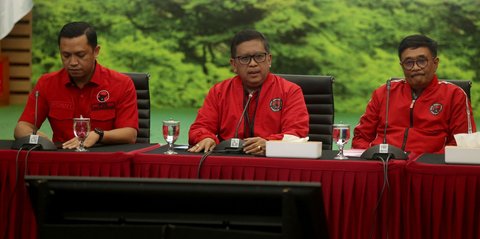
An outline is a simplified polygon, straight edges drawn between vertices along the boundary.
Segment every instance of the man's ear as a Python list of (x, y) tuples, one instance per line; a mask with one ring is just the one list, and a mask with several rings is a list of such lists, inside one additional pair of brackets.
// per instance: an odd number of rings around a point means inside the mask
[(97, 58), (100, 50), (100, 46), (98, 44), (95, 48), (93, 54), (94, 52), (94, 57)]
[(235, 60), (232, 58), (230, 60), (230, 64), (232, 68), (232, 71), (235, 73), (237, 73), (237, 68)]

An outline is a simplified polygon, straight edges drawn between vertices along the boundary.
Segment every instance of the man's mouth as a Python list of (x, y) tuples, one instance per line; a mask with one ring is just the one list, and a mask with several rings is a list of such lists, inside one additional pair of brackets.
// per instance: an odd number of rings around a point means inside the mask
[(248, 73), (249, 75), (253, 75), (260, 74), (260, 71), (249, 71)]
[(418, 76), (424, 76), (424, 74), (422, 73), (413, 73), (415, 74), (411, 74), (410, 77), (413, 77), (411, 78)]

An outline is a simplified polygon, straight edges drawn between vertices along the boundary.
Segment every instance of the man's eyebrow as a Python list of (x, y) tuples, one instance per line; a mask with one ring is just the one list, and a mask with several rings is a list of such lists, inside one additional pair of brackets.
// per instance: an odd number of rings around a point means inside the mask
[(76, 54), (83, 53), (87, 52), (84, 50), (80, 50), (82, 51), (69, 52), (71, 51), (61, 51), (62, 54), (66, 53), (69, 54)]
[(415, 57), (410, 57), (410, 56), (403, 59), (403, 60), (414, 59), (424, 58), (428, 58), (428, 57), (424, 55), (420, 55)]

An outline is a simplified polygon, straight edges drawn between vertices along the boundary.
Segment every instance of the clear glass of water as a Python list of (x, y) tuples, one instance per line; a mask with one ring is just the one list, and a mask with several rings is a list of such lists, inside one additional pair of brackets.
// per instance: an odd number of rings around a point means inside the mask
[(88, 135), (90, 131), (90, 118), (85, 118), (81, 117), (79, 118), (74, 118), (73, 121), (73, 128), (74, 134), (78, 139), (80, 141), (80, 145), (79, 146), (76, 150), (78, 152), (83, 152), (88, 151), (84, 146), (84, 142)]
[(336, 143), (339, 149), (339, 153), (333, 158), (342, 160), (344, 159), (348, 159), (348, 157), (344, 156), (344, 146), (348, 141), (350, 138), (350, 125), (348, 124), (334, 124), (333, 127), (333, 142)]
[(180, 130), (180, 121), (176, 121), (171, 119), (163, 121), (163, 136), (164, 138), (168, 144), (168, 150), (163, 154), (176, 154), (178, 153), (173, 150), (173, 145), (176, 141), (178, 138)]

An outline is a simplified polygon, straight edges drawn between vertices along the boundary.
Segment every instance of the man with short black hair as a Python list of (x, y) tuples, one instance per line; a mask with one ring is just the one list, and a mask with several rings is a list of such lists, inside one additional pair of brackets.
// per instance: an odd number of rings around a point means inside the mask
[[(58, 37), (58, 42), (63, 69), (55, 72), (46, 74), (41, 77), (30, 95), (24, 110), (16, 126), (14, 133), (15, 139), (30, 135), (36, 131), (40, 136), (48, 138), (45, 134), (37, 130), (47, 117), (53, 130), (53, 142), (61, 142), (63, 148), (73, 149), (79, 147), (79, 140), (74, 136), (73, 127), (73, 118), (90, 118), (92, 131), (90, 131), (83, 146), (90, 147), (97, 143), (107, 144), (128, 143), (135, 143), (138, 129), (138, 114), (135, 88), (131, 79), (127, 76), (102, 66), (96, 60), (101, 47), (97, 43), (97, 36), (94, 28), (86, 22), (72, 22), (65, 25), (61, 30)], [(38, 118), (35, 126), (35, 103), (38, 102)], [(35, 97), (38, 91), (38, 101)]]
[(297, 85), (271, 73), (270, 69), (272, 60), (268, 42), (263, 34), (254, 30), (244, 30), (235, 35), (231, 43), (231, 54), (230, 63), (236, 76), (218, 83), (211, 88), (202, 107), (199, 111), (195, 122), (191, 125), (189, 134), (190, 152), (211, 151), (220, 141), (229, 139), (235, 136), (237, 124), (242, 117), (243, 110), (250, 95), (251, 99), (242, 122), (238, 131), (238, 137), (245, 140), (243, 151), (248, 154), (265, 155), (265, 145), (267, 140), (281, 140), (286, 133), (300, 137), (306, 137), (309, 129), (309, 117), (301, 88)]
[[(423, 35), (412, 35), (403, 39), (399, 45), (398, 52), (401, 66), (405, 75), (404, 79), (391, 81), (389, 105), (386, 105), (387, 84), (382, 86), (373, 92), (372, 97), (367, 106), (365, 114), (361, 118), (359, 124), (355, 127), (352, 148), (366, 149), (374, 145), (381, 144), (386, 136), (387, 143), (400, 148), (406, 152), (427, 153), (443, 153), (446, 145), (456, 145), (454, 134), (476, 131), (473, 115), (469, 100), (465, 92), (459, 87), (450, 83), (438, 80), (436, 73), (439, 62), (437, 55), (437, 42)], [(389, 107), (388, 126), (386, 135), (384, 135), (386, 108)]]

